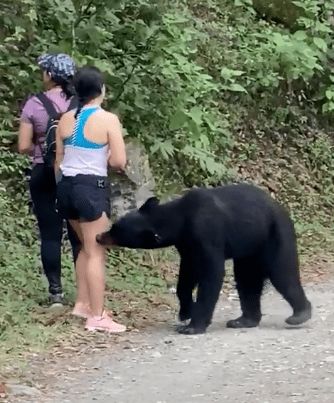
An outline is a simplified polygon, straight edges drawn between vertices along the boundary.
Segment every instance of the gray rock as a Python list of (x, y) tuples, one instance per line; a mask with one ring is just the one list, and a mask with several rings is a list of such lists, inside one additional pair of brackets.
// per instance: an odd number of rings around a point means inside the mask
[(130, 210), (139, 207), (150, 197), (154, 195), (155, 182), (149, 165), (149, 158), (143, 146), (137, 140), (132, 140), (126, 144), (128, 163), (124, 176), (111, 172), (109, 176), (111, 183), (112, 218), (115, 219), (123, 215)]

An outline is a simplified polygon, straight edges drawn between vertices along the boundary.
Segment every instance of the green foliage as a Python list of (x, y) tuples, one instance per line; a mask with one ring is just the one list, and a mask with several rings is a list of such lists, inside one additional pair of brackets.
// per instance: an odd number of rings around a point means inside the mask
[(109, 88), (108, 105), (120, 113), (130, 136), (139, 137), (158, 161), (172, 159), (186, 184), (218, 181), (230, 177), (230, 153), (233, 143), (230, 127), (233, 122), (228, 106), (236, 102), (240, 105), (258, 104), (259, 99), (268, 104), (278, 105), (288, 111), (295, 105), (303, 108), (306, 99), (327, 114), (333, 109), (333, 87), (330, 61), (333, 36), (329, 16), (334, 9), (334, 1), (308, 0), (294, 3), (302, 12), (298, 22), (298, 30), (293, 32), (258, 19), (250, 1), (237, 1), (234, 5), (227, 1), (150, 2), (146, 0), (135, 2), (123, 0), (108, 1), (96, 0), (80, 2), (67, 0), (61, 8), (59, 2), (48, 0), (42, 1), (22, 0), (15, 3), (13, 12), (9, 13), (6, 4), (0, 14), (0, 22), (3, 27), (0, 32), (0, 74), (5, 78), (0, 88), (4, 95), (1, 111), (0, 134), (16, 128), (18, 103), (30, 92), (38, 88), (39, 73), (34, 60), (43, 51), (65, 51), (71, 53), (80, 64), (93, 63), (105, 72)]

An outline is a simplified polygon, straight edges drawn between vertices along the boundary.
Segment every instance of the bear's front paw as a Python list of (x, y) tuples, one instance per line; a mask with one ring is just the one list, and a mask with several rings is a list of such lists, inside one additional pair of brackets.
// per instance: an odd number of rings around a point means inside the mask
[(194, 327), (194, 326), (190, 324), (188, 325), (181, 325), (177, 327), (177, 332), (180, 334), (189, 335), (202, 334), (206, 332), (206, 328), (204, 327)]
[(191, 319), (191, 312), (189, 311), (184, 310), (180, 310), (179, 314), (179, 318), (180, 322), (183, 322), (188, 320)]
[(228, 328), (232, 328), (236, 329), (241, 328), (250, 328), (257, 327), (259, 323), (259, 320), (255, 319), (246, 318), (242, 316), (234, 320), (231, 320), (227, 321), (226, 326)]

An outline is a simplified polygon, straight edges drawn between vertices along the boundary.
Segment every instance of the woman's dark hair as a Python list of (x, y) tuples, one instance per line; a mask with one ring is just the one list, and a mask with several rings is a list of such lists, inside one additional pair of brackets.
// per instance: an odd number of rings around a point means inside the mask
[(47, 73), (50, 79), (58, 86), (60, 86), (67, 99), (71, 98), (74, 94), (73, 81), (73, 77), (76, 71), (76, 66), (74, 60), (68, 55), (63, 53), (59, 53), (51, 54), (46, 53), (41, 55), (37, 58), (37, 63), (43, 72)]
[(93, 66), (86, 66), (79, 69), (75, 75), (73, 81), (75, 91), (78, 98), (78, 108), (75, 117), (77, 117), (80, 112), (82, 107), (101, 94), (104, 83), (103, 75), (99, 69)]
[(73, 78), (62, 79), (60, 78), (53, 78), (52, 80), (58, 85), (61, 87), (63, 93), (65, 94), (66, 98), (66, 99), (70, 99), (71, 97), (75, 95), (75, 90), (73, 84)]

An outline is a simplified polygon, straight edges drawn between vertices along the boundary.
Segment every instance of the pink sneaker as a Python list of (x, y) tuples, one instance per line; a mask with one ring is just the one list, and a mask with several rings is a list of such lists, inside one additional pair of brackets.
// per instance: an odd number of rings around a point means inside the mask
[(88, 317), (86, 322), (85, 329), (89, 331), (104, 331), (110, 333), (121, 333), (126, 331), (126, 326), (119, 324), (112, 320), (113, 319), (109, 316), (104, 311), (101, 317), (94, 316)]

